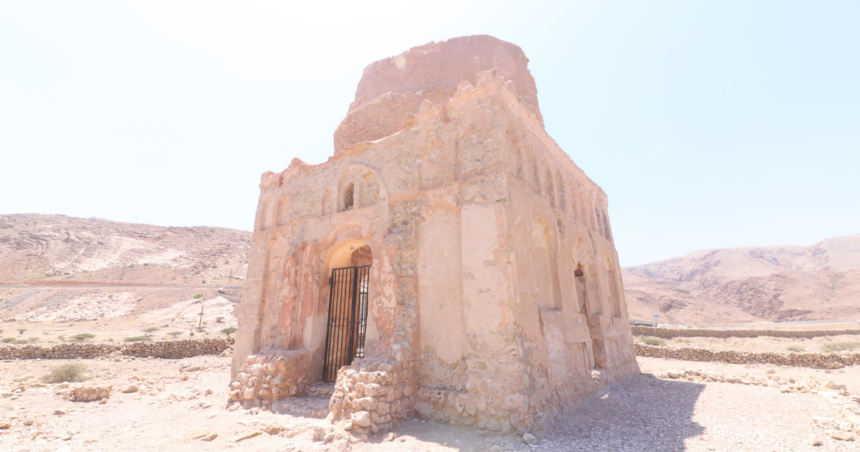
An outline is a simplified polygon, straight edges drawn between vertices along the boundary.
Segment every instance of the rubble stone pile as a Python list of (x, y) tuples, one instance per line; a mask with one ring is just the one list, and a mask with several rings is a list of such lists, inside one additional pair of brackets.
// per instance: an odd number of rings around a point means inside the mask
[(97, 387), (85, 386), (79, 386), (77, 387), (71, 387), (67, 394), (69, 401), (76, 401), (85, 402), (90, 401), (96, 401), (109, 398), (112, 390), (112, 386)]

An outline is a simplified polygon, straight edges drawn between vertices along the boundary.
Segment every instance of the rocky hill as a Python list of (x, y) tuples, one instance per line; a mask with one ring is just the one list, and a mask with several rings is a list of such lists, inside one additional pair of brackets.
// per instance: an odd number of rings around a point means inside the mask
[(230, 285), (241, 285), (246, 271), (251, 232), (211, 227), (164, 227), (53, 215), (20, 214), (16, 215), (0, 215), (0, 282), (42, 284), (100, 283), (188, 285), (193, 284)]
[(699, 251), (680, 257), (623, 269), (624, 281), (630, 317), (649, 318), (656, 314), (666, 321), (682, 323), (744, 323), (748, 322), (839, 319), (860, 319), (860, 234), (824, 240), (811, 246), (747, 247)]
[[(0, 215), (0, 323), (0, 332), (19, 331), (19, 336), (8, 336), (2, 340), (56, 341), (73, 334), (88, 333), (104, 338), (140, 335), (142, 328), (169, 328), (181, 334), (217, 334), (218, 329), (235, 325), (233, 307), (240, 297), (249, 255), (251, 232), (211, 227), (164, 227), (53, 215), (20, 214), (16, 215)], [(196, 328), (201, 325), (215, 328), (214, 332)], [(33, 336), (24, 338), (24, 330)]]

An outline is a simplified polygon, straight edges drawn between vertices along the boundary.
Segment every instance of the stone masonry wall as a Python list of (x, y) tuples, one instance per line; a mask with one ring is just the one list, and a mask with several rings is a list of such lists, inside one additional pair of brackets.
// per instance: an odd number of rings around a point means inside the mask
[(350, 366), (339, 371), (334, 393), (330, 401), (330, 418), (335, 421), (348, 419), (352, 423), (348, 428), (354, 435), (360, 435), (390, 430), (397, 421), (412, 418), (416, 387), (411, 370), (389, 360), (358, 359)]
[(294, 397), (304, 394), (308, 386), (308, 380), (306, 370), (310, 361), (310, 354), (306, 349), (302, 348), (297, 350), (280, 350), (274, 349), (248, 356), (245, 363), (240, 369), (235, 381), (231, 382), (230, 398), (234, 401), (243, 401), (245, 408), (262, 405), (267, 406), (286, 397)]
[(334, 145), (337, 152), (363, 142), (367, 142), (380, 139), (398, 131), (407, 126), (411, 115), (415, 114), (424, 100), (428, 100), (435, 104), (445, 103), (455, 93), (456, 89), (450, 88), (441, 88), (399, 93), (387, 93), (379, 97), (355, 110), (350, 111), (334, 133)]
[(656, 346), (650, 346), (636, 343), (635, 348), (636, 355), (640, 356), (679, 360), (707, 362), (721, 362), (737, 364), (762, 363), (788, 366), (818, 368), (823, 369), (835, 369), (847, 366), (860, 365), (860, 353), (758, 353), (731, 351), (716, 351), (687, 348), (675, 349)]
[(123, 343), (104, 342), (100, 343), (65, 343), (46, 345), (29, 344), (25, 345), (0, 345), (0, 359), (90, 359), (108, 355), (117, 352), (127, 356), (162, 358), (172, 359), (192, 357), (202, 355), (217, 355), (232, 347), (234, 342), (233, 338), (205, 338), (203, 339), (194, 339), (167, 341), (147, 341)]
[(738, 337), (758, 337), (762, 336), (771, 337), (804, 338), (844, 335), (860, 335), (860, 330), (821, 330), (799, 331), (757, 330), (720, 330), (698, 329), (675, 329), (632, 326), (631, 329), (633, 335), (656, 337), (667, 339), (678, 337), (713, 337), (717, 338)]

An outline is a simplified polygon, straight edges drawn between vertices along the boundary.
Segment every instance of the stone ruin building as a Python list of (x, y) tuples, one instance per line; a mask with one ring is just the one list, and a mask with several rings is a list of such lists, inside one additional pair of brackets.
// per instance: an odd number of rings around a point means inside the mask
[(328, 409), (321, 414), (360, 435), (389, 429), (396, 421), (413, 417), (501, 432), (537, 430), (607, 386), (638, 374), (616, 251), (607, 212), (607, 196), (544, 131), (535, 82), (527, 67), (528, 59), (518, 46), (487, 36), (470, 36), (422, 46), (366, 66), (347, 116), (334, 133), (334, 156), (315, 166), (296, 159), (281, 173), (263, 173), (248, 273), (237, 315), (240, 323), (232, 364), (231, 398), (244, 404), (288, 413), (307, 391), (317, 393), (329, 381)]

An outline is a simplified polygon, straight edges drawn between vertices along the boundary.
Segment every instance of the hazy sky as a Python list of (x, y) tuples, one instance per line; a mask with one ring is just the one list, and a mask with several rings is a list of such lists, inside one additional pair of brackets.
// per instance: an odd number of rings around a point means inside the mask
[(787, 244), (807, 245), (831, 236), (860, 233), (860, 1), (815, 1), (526, 1), (342, 2), (72, 2), (0, 1), (0, 213), (51, 213), (173, 226), (205, 225), (252, 229), (261, 173), (284, 170), (295, 156), (315, 165), (333, 154), (333, 132), (345, 115), (365, 65), (415, 46), (462, 35), (489, 34), (521, 46), (529, 59), (548, 133), (608, 194), (611, 221), (622, 265), (635, 265), (709, 248)]

